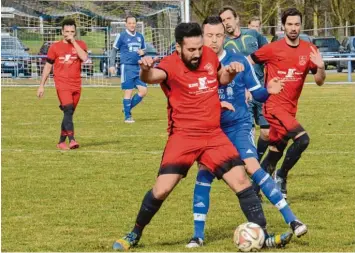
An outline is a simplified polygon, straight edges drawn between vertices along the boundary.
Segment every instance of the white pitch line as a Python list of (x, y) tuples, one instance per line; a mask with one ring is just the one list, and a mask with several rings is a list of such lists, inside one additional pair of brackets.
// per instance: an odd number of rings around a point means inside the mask
[[(147, 135), (141, 134), (126, 134), (128, 135), (123, 134), (113, 135), (115, 134), (109, 135), (77, 135), (77, 137), (78, 139), (83, 138), (97, 138), (97, 136), (104, 137), (121, 137), (125, 138), (134, 137), (167, 137), (168, 135), (168, 133), (164, 134), (151, 134)], [(43, 138), (43, 135), (13, 135), (15, 136), (7, 135), (2, 135), (2, 138), (14, 138), (12, 137), (21, 138)]]
[[(40, 149), (8, 149), (6, 148), (1, 150), (3, 152), (19, 152), (17, 153), (25, 152), (44, 153), (42, 152), (48, 153), (69, 152), (87, 153), (108, 154), (162, 154), (164, 150), (143, 151), (136, 151), (136, 150), (131, 152), (127, 151), (102, 150), (87, 150), (83, 149), (79, 150), (77, 149), (74, 151), (67, 151), (50, 149), (46, 150)], [(325, 151), (318, 150), (320, 151), (306, 151), (305, 154), (316, 155), (322, 155), (341, 154), (355, 154), (355, 151), (329, 151), (323, 150)]]

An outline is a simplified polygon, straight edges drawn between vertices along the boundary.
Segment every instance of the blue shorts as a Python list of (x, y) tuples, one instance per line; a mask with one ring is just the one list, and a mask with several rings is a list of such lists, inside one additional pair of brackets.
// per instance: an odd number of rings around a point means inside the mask
[(258, 156), (254, 141), (252, 129), (252, 125), (249, 121), (248, 123), (243, 122), (235, 125), (231, 127), (225, 128), (221, 128), (233, 144), (237, 149), (239, 153), (242, 160), (249, 158), (253, 158), (258, 159)]
[(139, 75), (140, 69), (139, 65), (131, 65), (121, 64), (121, 86), (123, 90), (128, 90), (132, 89), (137, 88), (138, 84), (140, 86), (147, 87), (147, 84), (143, 82), (139, 79)]
[[(262, 106), (263, 104), (253, 99), (253, 100), (248, 102), (248, 107), (252, 121), (253, 123), (255, 119), (255, 124), (260, 126), (260, 128), (264, 128), (268, 129), (270, 126), (266, 119), (265, 118), (262, 111)], [(253, 125), (254, 127), (254, 124)]]

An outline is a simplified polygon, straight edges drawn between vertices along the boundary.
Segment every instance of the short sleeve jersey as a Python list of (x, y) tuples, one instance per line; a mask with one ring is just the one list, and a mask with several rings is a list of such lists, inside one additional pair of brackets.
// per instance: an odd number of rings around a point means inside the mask
[(285, 39), (277, 41), (263, 47), (251, 55), (251, 57), (255, 63), (265, 63), (266, 69), (266, 84), (274, 77), (278, 77), (285, 81), (284, 89), (278, 95), (270, 95), (269, 99), (265, 102), (265, 106), (281, 106), (291, 113), (296, 113), (298, 101), (307, 75), (311, 70), (314, 75), (317, 71), (317, 67), (310, 59), (311, 47), (316, 49), (314, 45), (308, 42), (301, 40), (297, 47), (292, 47), (287, 44)]
[[(245, 56), (247, 56), (253, 53), (260, 48), (268, 43), (267, 39), (262, 35), (256, 31), (251, 29), (241, 29), (241, 32), (239, 36), (235, 38), (227, 38), (224, 45), (224, 48), (228, 50), (232, 50), (236, 52), (238, 52), (244, 55)], [(258, 64), (256, 64), (255, 66), (254, 64), (254, 69), (258, 77), (259, 81), (263, 82), (264, 80), (264, 69), (262, 65)]]
[(137, 32), (133, 34), (126, 30), (117, 35), (117, 36), (112, 46), (120, 51), (120, 63), (122, 64), (133, 65), (138, 65), (138, 61), (139, 61), (141, 57), (137, 52), (140, 49), (145, 49), (146, 47), (144, 37), (141, 33)]
[(224, 51), (223, 55), (220, 56), (220, 61), (223, 67), (224, 66), (228, 65), (232, 62), (241, 62), (244, 66), (244, 71), (238, 73), (232, 82), (227, 85), (220, 85), (218, 93), (221, 101), (225, 101), (231, 103), (234, 107), (236, 111), (227, 110), (223, 110), (221, 117), (221, 127), (223, 128), (235, 125), (238, 122), (248, 122), (251, 120), (249, 111), (246, 103), (245, 90), (254, 91), (263, 87), (260, 83), (251, 65), (245, 56), (239, 53), (235, 53), (232, 51)]
[[(62, 40), (51, 45), (48, 51), (47, 57), (47, 61), (54, 64), (53, 68), (54, 80), (56, 87), (81, 86), (81, 64), (82, 62), (78, 55), (76, 50), (72, 44), (63, 42)], [(75, 40), (84, 51), (87, 51), (86, 43), (80, 40)]]
[(161, 86), (168, 100), (168, 118), (169, 122), (168, 131), (182, 130), (192, 134), (196, 133), (200, 134), (206, 132), (207, 134), (211, 130), (220, 127), (220, 115), (221, 111), (220, 102), (218, 94), (218, 71), (220, 64), (217, 55), (209, 48), (204, 45), (199, 67), (195, 70), (191, 70), (187, 68), (179, 56), (176, 52), (162, 59), (158, 66), (158, 68), (166, 72), (167, 76), (166, 80), (161, 85)]

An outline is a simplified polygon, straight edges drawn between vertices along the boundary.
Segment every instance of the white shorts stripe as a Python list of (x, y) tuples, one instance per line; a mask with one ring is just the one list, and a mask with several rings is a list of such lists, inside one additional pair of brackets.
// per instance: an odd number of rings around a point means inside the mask
[(206, 219), (206, 214), (196, 213), (194, 213), (194, 221), (205, 221)]
[(125, 75), (124, 68), (124, 64), (121, 64), (121, 83), (125, 81)]

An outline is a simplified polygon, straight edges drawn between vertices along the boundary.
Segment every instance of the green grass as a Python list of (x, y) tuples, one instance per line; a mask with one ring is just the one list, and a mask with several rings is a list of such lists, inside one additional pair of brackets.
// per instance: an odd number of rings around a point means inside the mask
[[(81, 100), (74, 119), (77, 139), (81, 145), (81, 149), (64, 152), (56, 150), (55, 146), (59, 133), (61, 117), (54, 88), (47, 88), (44, 100), (38, 100), (35, 96), (36, 88), (2, 88), (2, 241), (1, 250), (6, 251), (77, 252), (111, 251), (112, 242), (131, 229), (144, 194), (154, 183), (166, 139), (166, 101), (159, 88), (151, 88), (145, 100), (134, 111), (135, 125), (124, 124), (121, 111), (122, 91), (117, 88), (84, 88)], [(291, 173), (289, 179), (289, 201), (294, 211), (309, 227), (309, 233), (300, 239), (294, 238), (288, 246), (286, 251), (343, 251), (354, 252), (355, 246), (354, 230), (355, 166), (354, 148), (355, 138), (354, 96), (355, 86), (347, 85), (328, 85), (321, 87), (306, 84), (300, 101), (298, 118), (311, 137), (311, 144)], [(146, 230), (137, 251), (189, 251), (184, 246), (192, 234), (193, 224), (191, 207), (196, 167), (192, 166), (189, 174), (173, 192)], [(212, 190), (211, 205), (206, 231), (206, 247), (194, 251), (237, 251), (231, 240), (235, 227), (245, 221), (236, 197), (223, 182), (215, 182)], [(281, 232), (288, 229), (277, 210), (267, 202), (263, 204), (271, 232)], [(272, 250), (282, 252), (286, 250)]]

